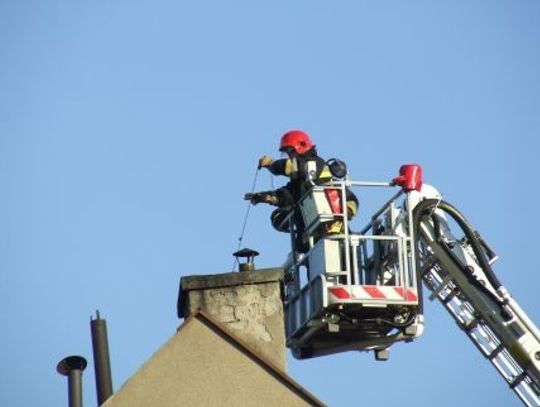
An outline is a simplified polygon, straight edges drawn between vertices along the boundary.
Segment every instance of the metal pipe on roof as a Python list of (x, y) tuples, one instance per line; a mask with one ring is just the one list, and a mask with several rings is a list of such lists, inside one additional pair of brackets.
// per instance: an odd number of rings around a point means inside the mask
[(65, 358), (57, 364), (57, 372), (62, 375), (68, 377), (68, 391), (69, 407), (82, 407), (82, 372), (86, 367), (87, 363), (86, 359), (80, 356), (70, 356)]
[(96, 318), (91, 320), (91, 331), (96, 383), (98, 406), (101, 406), (113, 393), (112, 377), (111, 370), (108, 341), (106, 321), (105, 319), (101, 319), (99, 311), (96, 311)]

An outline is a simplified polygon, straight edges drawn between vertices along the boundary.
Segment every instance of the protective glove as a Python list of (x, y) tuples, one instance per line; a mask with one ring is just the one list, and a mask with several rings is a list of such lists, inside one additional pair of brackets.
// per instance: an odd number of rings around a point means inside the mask
[(266, 156), (263, 156), (259, 159), (258, 166), (259, 169), (264, 167), (268, 167), (274, 162), (273, 158), (270, 157), (265, 155)]
[(261, 193), (247, 193), (244, 195), (244, 199), (249, 201), (254, 205), (258, 204), (259, 203), (267, 203), (273, 205), (277, 205), (278, 200), (277, 197), (272, 194), (263, 192), (259, 192)]

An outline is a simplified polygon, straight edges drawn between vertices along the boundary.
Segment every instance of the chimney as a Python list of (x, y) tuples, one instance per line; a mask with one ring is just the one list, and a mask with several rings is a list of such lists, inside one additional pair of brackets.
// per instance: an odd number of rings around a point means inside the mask
[[(248, 267), (238, 263), (242, 272), (237, 272), (209, 275), (194, 275), (181, 278), (177, 309), (179, 318), (186, 318), (191, 314), (201, 310), (222, 324), (225, 329), (229, 329), (235, 336), (239, 337), (254, 350), (282, 370), (286, 371), (286, 356), (283, 307), (282, 298), (283, 269), (277, 268), (256, 269), (251, 261), (247, 261), (252, 264)], [(250, 250), (249, 256), (250, 260), (255, 252)], [(239, 255), (246, 255), (247, 251), (241, 251)]]

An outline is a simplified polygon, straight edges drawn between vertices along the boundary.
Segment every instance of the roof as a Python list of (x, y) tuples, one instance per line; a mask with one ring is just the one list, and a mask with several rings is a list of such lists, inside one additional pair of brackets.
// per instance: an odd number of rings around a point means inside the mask
[(226, 329), (218, 322), (202, 312), (192, 314), (178, 329), (177, 333), (154, 354), (117, 392), (107, 400), (103, 407), (146, 407), (157, 406), (164, 407), (184, 405), (199, 406), (215, 405), (324, 406), (322, 402), (300, 385), (283, 371), (255, 351), (240, 338)]
[(178, 329), (178, 332), (191, 321), (196, 318), (202, 321), (218, 331), (220, 335), (233, 341), (234, 344), (238, 346), (238, 348), (252, 358), (260, 363), (262, 368), (266, 369), (271, 374), (280, 380), (292, 390), (300, 395), (313, 406), (325, 406), (325, 404), (304, 388), (285, 372), (279, 368), (261, 354), (252, 349), (247, 343), (243, 341), (240, 337), (226, 329), (218, 322), (206, 314), (202, 311), (198, 311), (198, 312), (189, 317)]

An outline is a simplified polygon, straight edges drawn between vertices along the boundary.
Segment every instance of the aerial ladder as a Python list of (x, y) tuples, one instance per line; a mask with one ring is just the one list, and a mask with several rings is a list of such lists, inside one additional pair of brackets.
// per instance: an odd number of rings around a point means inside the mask
[[(286, 280), (285, 317), (287, 344), (296, 358), (303, 359), (353, 350), (373, 351), (377, 360), (388, 360), (390, 347), (397, 342), (411, 342), (423, 333), (423, 304), (422, 281), (430, 292), (429, 299), (439, 301), (487, 360), (492, 364), (509, 386), (526, 406), (540, 406), (540, 331), (497, 278), (491, 267), (498, 257), (481, 236), (455, 207), (444, 201), (435, 188), (422, 183), (422, 168), (414, 163), (400, 167), (400, 175), (389, 182), (358, 182), (350, 180), (347, 174), (323, 185), (315, 186), (300, 200), (295, 211), (287, 219), (293, 247), (284, 264)], [(395, 193), (374, 213), (367, 225), (359, 231), (351, 230), (345, 204), (348, 188), (386, 188)], [(325, 225), (338, 221), (343, 225), (339, 233), (325, 234)], [(307, 243), (307, 249), (298, 250), (300, 238)], [(301, 216), (303, 226), (299, 227), (294, 216)], [(455, 237), (456, 229), (463, 235)]]

